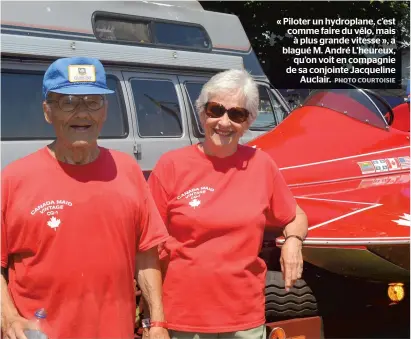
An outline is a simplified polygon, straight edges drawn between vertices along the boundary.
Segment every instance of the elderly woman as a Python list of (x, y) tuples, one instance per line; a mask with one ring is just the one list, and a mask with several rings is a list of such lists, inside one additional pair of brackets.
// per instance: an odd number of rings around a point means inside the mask
[(148, 180), (154, 199), (171, 236), (160, 252), (165, 264), (164, 273), (163, 300), (171, 338), (265, 338), (265, 321), (264, 296), (266, 265), (259, 256), (265, 225), (284, 228), (285, 241), (280, 259), (287, 290), (302, 276), (302, 241), (307, 231), (307, 220), (305, 214), (297, 205), (274, 161), (263, 151), (238, 144), (240, 138), (257, 117), (259, 100), (257, 85), (246, 71), (230, 70), (215, 75), (204, 85), (196, 105), (205, 134), (204, 142), (166, 153), (161, 157)]

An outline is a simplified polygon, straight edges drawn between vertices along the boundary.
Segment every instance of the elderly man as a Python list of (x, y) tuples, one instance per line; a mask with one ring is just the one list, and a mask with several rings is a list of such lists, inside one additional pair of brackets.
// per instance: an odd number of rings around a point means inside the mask
[[(167, 231), (153, 201), (140, 168), (132, 156), (98, 146), (97, 139), (107, 116), (107, 101), (104, 95), (114, 93), (107, 88), (104, 68), (97, 59), (78, 57), (58, 59), (46, 71), (43, 84), (43, 108), (46, 121), (54, 126), (57, 139), (46, 147), (7, 166), (2, 173), (2, 233), (1, 264), (2, 329), (5, 337), (25, 339), (24, 330), (31, 326), (29, 320), (39, 308), (46, 309), (50, 338), (133, 338), (135, 302), (133, 279), (138, 269), (138, 283), (149, 305), (152, 323), (148, 338), (168, 339), (161, 298), (162, 291), (157, 246), (168, 238)], [(9, 280), (4, 279), (7, 272)]]

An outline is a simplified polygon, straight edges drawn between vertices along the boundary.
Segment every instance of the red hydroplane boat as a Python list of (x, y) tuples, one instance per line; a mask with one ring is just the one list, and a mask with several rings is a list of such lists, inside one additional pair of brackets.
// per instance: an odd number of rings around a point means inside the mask
[[(353, 88), (351, 89), (317, 90), (308, 97), (302, 106), (296, 109), (274, 130), (252, 141), (249, 145), (262, 149), (272, 156), (278, 165), (299, 204), (307, 214), (309, 221), (309, 232), (305, 242), (303, 252), (305, 261), (331, 272), (370, 280), (386, 282), (409, 282), (410, 246), (410, 140), (409, 125), (394, 124), (395, 114), (387, 102), (372, 91)], [(276, 240), (279, 247), (285, 240), (281, 237)]]

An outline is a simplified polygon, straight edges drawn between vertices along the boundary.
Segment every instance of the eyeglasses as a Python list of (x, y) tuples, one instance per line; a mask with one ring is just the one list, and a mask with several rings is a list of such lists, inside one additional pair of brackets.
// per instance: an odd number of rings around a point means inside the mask
[(250, 114), (248, 110), (244, 108), (238, 107), (233, 107), (227, 110), (224, 106), (218, 103), (214, 102), (207, 102), (205, 106), (205, 114), (210, 117), (213, 118), (218, 118), (222, 117), (227, 111), (228, 116), (230, 120), (236, 123), (241, 123), (245, 122), (248, 118)]
[(102, 95), (89, 95), (85, 96), (67, 95), (63, 95), (57, 100), (50, 100), (52, 99), (47, 100), (47, 103), (57, 102), (60, 109), (65, 112), (71, 112), (75, 110), (79, 105), (82, 100), (88, 109), (88, 110), (93, 111), (98, 110), (103, 107), (105, 100)]

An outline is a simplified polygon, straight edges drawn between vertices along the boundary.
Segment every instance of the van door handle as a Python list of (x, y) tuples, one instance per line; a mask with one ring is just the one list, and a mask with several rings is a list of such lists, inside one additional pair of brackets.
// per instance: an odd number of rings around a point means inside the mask
[(133, 153), (134, 153), (136, 158), (138, 159), (136, 160), (141, 160), (142, 156), (142, 153), (141, 144), (135, 143), (133, 145)]

